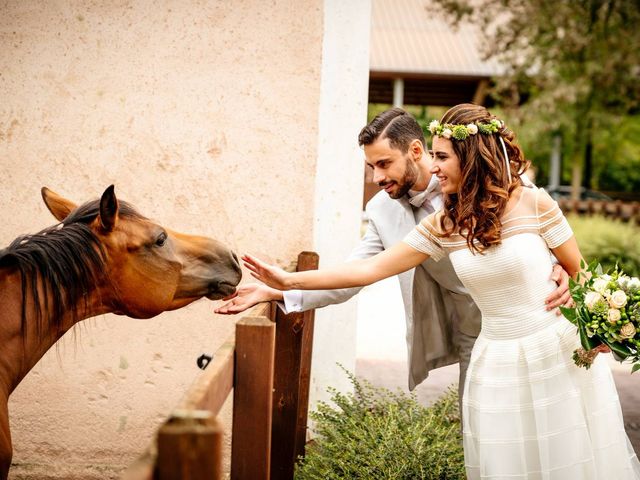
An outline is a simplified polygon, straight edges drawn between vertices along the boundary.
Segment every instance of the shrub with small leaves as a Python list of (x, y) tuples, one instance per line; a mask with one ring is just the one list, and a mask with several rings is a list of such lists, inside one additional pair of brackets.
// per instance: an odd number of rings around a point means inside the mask
[(333, 405), (321, 402), (316, 412), (310, 414), (315, 423), (315, 430), (319, 437), (307, 447), (306, 457), (297, 465), (295, 480), (368, 479), (388, 479), (463, 480), (465, 476), (457, 393), (452, 388), (430, 407), (421, 406), (414, 396), (377, 387), (348, 374), (355, 388), (355, 393), (344, 394), (331, 389)]

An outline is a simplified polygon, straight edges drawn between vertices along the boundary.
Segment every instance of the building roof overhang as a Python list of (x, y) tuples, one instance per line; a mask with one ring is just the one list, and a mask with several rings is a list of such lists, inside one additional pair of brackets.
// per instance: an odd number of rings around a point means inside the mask
[(451, 105), (485, 97), (482, 93), (491, 78), (500, 73), (498, 62), (484, 59), (478, 48), (479, 32), (473, 26), (462, 24), (455, 30), (443, 19), (432, 13), (429, 0), (374, 0), (372, 6), (372, 26), (370, 50), (370, 84), (369, 101), (373, 103), (392, 103), (394, 79), (402, 78), (404, 82), (404, 103), (422, 105)]

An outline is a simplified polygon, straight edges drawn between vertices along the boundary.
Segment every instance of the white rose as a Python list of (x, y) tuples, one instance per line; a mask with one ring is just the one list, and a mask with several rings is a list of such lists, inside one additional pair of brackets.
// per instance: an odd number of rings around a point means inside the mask
[(586, 294), (584, 302), (590, 312), (591, 311), (597, 303), (602, 300), (602, 298), (601, 294), (593, 291), (590, 291)]
[(451, 129), (447, 128), (445, 128), (442, 133), (442, 137), (447, 138), (445, 139), (450, 139), (453, 133)]
[(434, 120), (430, 122), (429, 127), (428, 127), (431, 134), (434, 134), (439, 124), (438, 120)]
[(621, 319), (621, 315), (619, 310), (615, 309), (609, 309), (608, 312), (608, 320), (610, 323), (614, 323)]
[(621, 337), (625, 339), (633, 338), (636, 334), (636, 330), (635, 326), (631, 323), (626, 323), (628, 324), (623, 325), (619, 332)]
[(617, 281), (618, 285), (622, 288), (625, 288), (630, 279), (628, 276), (620, 276)]
[(466, 127), (469, 133), (469, 134), (473, 135), (477, 134), (478, 130), (478, 129), (477, 125), (473, 124), (467, 124)]
[(640, 279), (639, 279), (636, 277), (632, 277), (628, 282), (627, 286), (628, 286), (629, 289), (634, 290), (640, 290)]
[(595, 278), (592, 288), (597, 292), (603, 294), (605, 291), (609, 281), (601, 277), (596, 279)]
[(627, 301), (627, 296), (623, 290), (617, 290), (611, 294), (609, 301), (610, 306), (614, 308), (619, 309), (625, 306)]

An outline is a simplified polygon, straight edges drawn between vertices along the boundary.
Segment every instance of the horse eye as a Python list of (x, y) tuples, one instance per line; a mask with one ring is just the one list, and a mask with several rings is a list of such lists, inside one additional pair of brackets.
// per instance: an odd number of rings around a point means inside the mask
[(162, 247), (165, 243), (167, 239), (167, 234), (164, 232), (162, 232), (157, 238), (155, 242), (155, 245), (159, 247)]

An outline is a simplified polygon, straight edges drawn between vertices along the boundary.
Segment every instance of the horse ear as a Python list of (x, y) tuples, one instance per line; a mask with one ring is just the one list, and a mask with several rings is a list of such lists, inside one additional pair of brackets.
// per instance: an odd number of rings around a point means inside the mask
[(44, 202), (48, 209), (57, 220), (61, 222), (77, 207), (77, 205), (52, 191), (46, 187), (42, 187), (41, 194)]
[(100, 222), (105, 231), (112, 231), (116, 225), (118, 213), (118, 201), (115, 194), (114, 185), (110, 185), (102, 195), (100, 203)]

